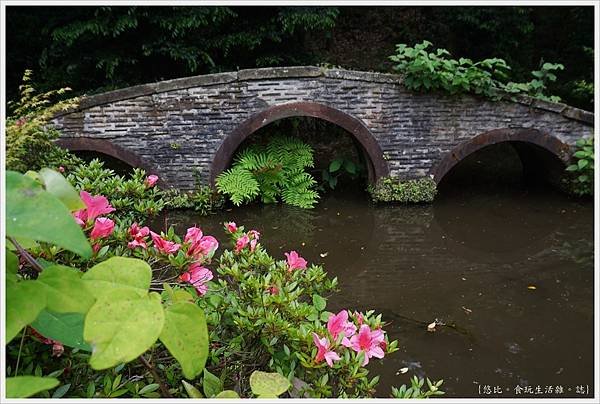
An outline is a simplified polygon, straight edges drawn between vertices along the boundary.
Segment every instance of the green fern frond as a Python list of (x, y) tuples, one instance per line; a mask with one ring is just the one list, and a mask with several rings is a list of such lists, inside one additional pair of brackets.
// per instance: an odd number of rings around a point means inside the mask
[(258, 181), (254, 177), (251, 172), (240, 167), (233, 167), (233, 168), (224, 172), (217, 177), (216, 182), (216, 186), (219, 192), (229, 196), (234, 205), (238, 206), (245, 202), (249, 202), (259, 195), (260, 190)]

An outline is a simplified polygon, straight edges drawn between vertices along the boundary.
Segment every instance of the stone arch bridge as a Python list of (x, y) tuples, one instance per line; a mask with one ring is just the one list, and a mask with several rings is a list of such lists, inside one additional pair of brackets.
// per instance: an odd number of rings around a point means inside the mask
[(289, 67), (245, 70), (184, 78), (136, 86), (83, 98), (77, 110), (69, 111), (56, 117), (52, 123), (62, 132), (59, 144), (69, 149), (101, 152), (160, 176), (165, 184), (182, 189), (194, 188), (194, 171), (199, 172), (202, 182), (209, 183), (229, 165), (238, 146), (257, 129), (282, 118), (297, 116), (306, 116), (324, 119), (342, 127), (352, 135), (360, 145), (368, 163), (370, 181), (390, 175), (406, 179), (430, 176), (438, 182), (458, 161), (486, 145), (509, 141), (525, 145), (535, 151), (545, 150), (564, 162), (568, 161), (571, 147), (577, 139), (592, 134), (594, 114), (566, 105), (521, 97), (516, 101), (492, 101), (470, 96), (451, 96), (433, 93), (419, 94), (408, 91), (402, 84), (402, 77), (398, 75), (311, 67)]

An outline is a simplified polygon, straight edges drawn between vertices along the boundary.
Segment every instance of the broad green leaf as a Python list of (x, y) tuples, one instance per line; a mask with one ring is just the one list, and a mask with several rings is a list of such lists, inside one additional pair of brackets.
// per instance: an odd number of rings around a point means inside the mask
[(345, 160), (344, 165), (344, 167), (347, 172), (351, 174), (356, 174), (357, 168), (356, 164), (353, 162), (349, 160)]
[(7, 280), (9, 275), (13, 281), (14, 280), (14, 276), (17, 274), (19, 261), (17, 256), (7, 248), (5, 251), (6, 268)]
[(215, 398), (240, 398), (236, 391), (230, 390), (224, 390), (215, 396)]
[(325, 309), (326, 305), (326, 299), (317, 294), (314, 294), (312, 297), (313, 304), (318, 311), (321, 311)]
[(576, 171), (580, 168), (576, 165), (569, 165), (566, 169), (566, 171)]
[(202, 394), (196, 387), (184, 380), (182, 380), (182, 383), (187, 393), (190, 398), (204, 398)]
[(83, 340), (84, 315), (80, 313), (58, 313), (46, 310), (42, 310), (35, 321), (30, 325), (44, 336), (58, 341), (67, 346), (90, 352), (92, 351), (92, 347)]
[(15, 337), (22, 328), (34, 321), (46, 305), (46, 297), (45, 288), (35, 281), (20, 281), (22, 282), (6, 283), (6, 341), (7, 343)]
[(44, 184), (46, 191), (57, 197), (70, 211), (73, 211), (86, 208), (78, 193), (72, 185), (59, 173), (44, 167), (39, 173), (40, 178)]
[(172, 298), (174, 302), (184, 301), (187, 302), (192, 302), (194, 301), (194, 297), (188, 292), (184, 290), (179, 289), (174, 291), (173, 296)]
[(340, 159), (336, 159), (332, 161), (329, 166), (329, 172), (333, 173), (334, 172), (338, 171), (342, 165), (342, 160)]
[(152, 275), (152, 271), (149, 265), (145, 262), (141, 260), (133, 258), (117, 257), (113, 257), (96, 265), (90, 269), (83, 275), (82, 279), (87, 282), (91, 287), (92, 292), (96, 298), (100, 298), (115, 289), (124, 288), (137, 291), (141, 295), (146, 294), (150, 285)]
[(61, 313), (86, 313), (93, 304), (95, 300), (89, 283), (83, 281), (81, 272), (76, 269), (59, 265), (53, 265), (43, 270), (37, 280), (40, 283), (46, 288), (47, 306), (49, 310)]
[(584, 151), (581, 150), (576, 152), (575, 151), (574, 156), (577, 158), (585, 158), (589, 155)]
[(204, 368), (208, 354), (208, 332), (204, 312), (199, 307), (192, 303), (181, 301), (173, 304), (165, 310), (165, 319), (163, 328), (159, 338), (164, 344), (175, 359), (180, 363), (184, 376), (188, 379), (193, 379), (201, 373)]
[(13, 171), (6, 171), (6, 232), (8, 236), (29, 238), (29, 239), (51, 243), (71, 251), (85, 258), (91, 257), (92, 253), (91, 247), (83, 232), (74, 220), (70, 212), (62, 202), (53, 195), (47, 192), (38, 184), (30, 178)]
[(54, 388), (59, 384), (59, 380), (55, 378), (47, 377), (23, 376), (19, 376), (13, 377), (6, 378), (6, 398), (24, 398), (29, 397), (37, 393)]
[(218, 377), (214, 375), (205, 368), (204, 367), (203, 374), (203, 387), (204, 395), (208, 398), (214, 397), (222, 391), (223, 391), (223, 386), (222, 382)]
[(150, 348), (158, 338), (164, 325), (164, 314), (159, 294), (153, 293), (142, 297), (136, 290), (120, 288), (109, 291), (101, 297), (89, 311), (84, 321), (84, 340), (94, 348), (90, 361), (90, 366), (96, 370), (106, 369), (133, 360)]
[(69, 384), (67, 384), (63, 385), (56, 389), (52, 395), (52, 398), (61, 398), (67, 393), (71, 386), (70, 382)]
[(587, 160), (579, 160), (577, 163), (577, 164), (580, 170), (586, 167), (589, 163), (589, 161)]
[(289, 380), (283, 376), (277, 373), (270, 373), (259, 371), (254, 371), (251, 375), (249, 380), (251, 389), (254, 394), (260, 398), (275, 398), (287, 391), (291, 386)]

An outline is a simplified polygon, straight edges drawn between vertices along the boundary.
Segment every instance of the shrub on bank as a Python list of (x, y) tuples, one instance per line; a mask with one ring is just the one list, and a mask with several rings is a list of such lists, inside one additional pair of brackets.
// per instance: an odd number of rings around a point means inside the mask
[(374, 186), (370, 185), (368, 190), (374, 202), (389, 202), (412, 203), (428, 203), (433, 202), (437, 192), (437, 185), (434, 180), (428, 177), (424, 178), (408, 180), (401, 180), (391, 177), (387, 177), (379, 180)]
[[(215, 259), (219, 243), (194, 225), (181, 238), (172, 227), (159, 235), (145, 226), (118, 219), (118, 212), (106, 197), (82, 191), (78, 194), (60, 174), (49, 170), (24, 175), (14, 172), (7, 172), (7, 232), (14, 250), (6, 252), (7, 303), (7, 394), (10, 398), (32, 396), (51, 397), (276, 397), (372, 397), (379, 377), (369, 378), (368, 363), (398, 350), (396, 341), (389, 341), (380, 314), (344, 310), (334, 313), (326, 311), (328, 294), (336, 288), (337, 280), (328, 278), (322, 267), (311, 265), (294, 250), (284, 254), (285, 259), (273, 259), (259, 243), (261, 234), (230, 222), (224, 225), (233, 246)], [(441, 394), (438, 381), (428, 390), (409, 390), (414, 398)], [(405, 385), (397, 391), (407, 393)]]
[(580, 139), (576, 142), (576, 146), (572, 158), (573, 163), (566, 168), (567, 178), (565, 179), (567, 191), (577, 196), (593, 196), (594, 190), (594, 139), (592, 136)]

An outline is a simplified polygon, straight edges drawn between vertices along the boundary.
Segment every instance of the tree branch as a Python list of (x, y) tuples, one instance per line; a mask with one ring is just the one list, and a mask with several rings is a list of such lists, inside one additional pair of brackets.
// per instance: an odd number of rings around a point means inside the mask
[(142, 356), (144, 355), (140, 355), (139, 358), (140, 362), (145, 366), (152, 375), (156, 383), (158, 383), (163, 397), (169, 398), (173, 398), (169, 391), (167, 387), (162, 379), (159, 375), (155, 368)]

